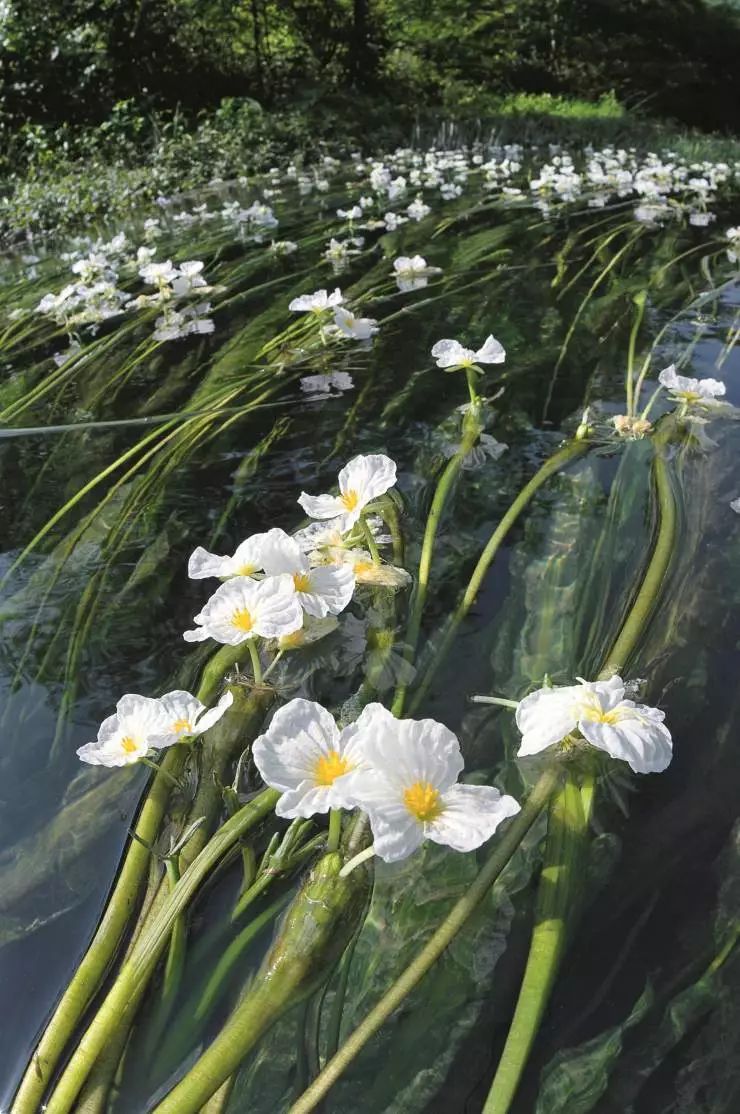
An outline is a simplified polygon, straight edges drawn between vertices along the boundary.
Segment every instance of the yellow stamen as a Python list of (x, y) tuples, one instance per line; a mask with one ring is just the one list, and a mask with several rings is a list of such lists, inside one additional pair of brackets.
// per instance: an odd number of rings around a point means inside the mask
[(303, 628), (299, 628), (298, 630), (289, 634), (281, 636), (279, 639), (279, 646), (286, 649), (293, 648), (301, 645), (304, 634)]
[(359, 500), (359, 494), (353, 489), (351, 489), (340, 496), (340, 500), (348, 511), (353, 511), (357, 507)]
[(437, 818), (443, 811), (439, 791), (428, 782), (418, 781), (405, 790), (403, 796), (404, 804), (416, 819), (422, 822), (431, 821)]
[(171, 726), (172, 733), (191, 733), (193, 729), (191, 722), (186, 719), (182, 718), (175, 721)]
[(241, 608), (234, 611), (231, 618), (232, 625), (241, 631), (248, 633), (252, 630), (254, 621), (252, 616), (247, 608)]
[(354, 565), (354, 572), (357, 577), (361, 577), (375, 572), (377, 567), (372, 561), (359, 560)]
[(293, 577), (295, 588), (297, 592), (309, 592), (311, 589), (310, 575), (307, 573), (294, 573)]
[(257, 566), (250, 564), (244, 564), (237, 569), (237, 575), (242, 576), (251, 577), (257, 570)]
[(314, 777), (317, 785), (324, 786), (329, 786), (339, 777), (347, 773), (351, 768), (350, 763), (335, 749), (326, 754), (321, 756), (315, 764)]
[(134, 753), (137, 748), (137, 744), (131, 736), (126, 736), (121, 739), (121, 747), (125, 753)]

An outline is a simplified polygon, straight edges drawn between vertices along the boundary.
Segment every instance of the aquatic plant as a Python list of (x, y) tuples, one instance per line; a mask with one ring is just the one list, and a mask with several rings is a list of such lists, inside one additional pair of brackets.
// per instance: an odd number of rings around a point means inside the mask
[[(488, 1114), (512, 1108), (583, 908), (610, 879), (593, 826), (613, 823), (609, 809), (682, 756), (670, 662), (676, 622), (702, 560), (702, 519), (681, 493), (706, 478), (711, 427), (731, 427), (730, 379), (684, 375), (736, 278), (725, 238), (711, 241), (692, 215), (732, 201), (736, 168), (675, 163), (622, 151), (590, 152), (581, 165), (563, 152), (522, 172), (529, 153), (510, 149), (396, 152), (385, 159), (354, 159), (340, 193), (332, 181), (346, 169), (329, 161), (317, 177), (275, 173), (262, 195), (150, 218), (141, 235), (166, 253), (122, 238), (78, 245), (67, 260), (78, 278), (54, 294), (36, 272), (2, 339), (11, 371), (1, 387), (6, 476), (16, 484), (15, 447), (34, 484), (18, 498), (19, 543), (3, 574), (12, 684), (65, 687), (28, 756), (56, 775), (65, 769), (78, 708), (107, 710), (96, 741), (79, 746), (86, 809), (97, 817), (133, 787), (144, 795), (98, 927), (46, 1024), (13, 1099), (12, 1113), (153, 1109), (164, 1114), (252, 1105), (309, 1112), (336, 1086), (354, 1109), (385, 1109), (395, 1087), (408, 1110), (424, 1105), (425, 1042), (393, 1054), (394, 1075), (360, 1100), (362, 1050), (396, 1026), (402, 1002), (416, 1019), (436, 1003), (443, 1028), (459, 1016), (445, 1064), (469, 1033), (490, 1044), (477, 1014), (497, 1010), (499, 1061), (481, 1082)], [(506, 905), (510, 936), (532, 934), (528, 960), (508, 959), (507, 992), (477, 984), (475, 933), (502, 923)], [(80, 824), (74, 798), (39, 840), (25, 888), (49, 886), (44, 850)], [(459, 997), (424, 977), (460, 950), (468, 957)], [(323, 250), (338, 218), (366, 235), (348, 251)], [(61, 440), (32, 471), (25, 441), (41, 428)], [(651, 1008), (635, 996), (620, 1022), (620, 1040)], [(0, 867), (9, 893), (20, 894), (23, 858)], [(82, 873), (105, 827), (97, 822), (79, 844)], [(302, 225), (279, 195), (314, 199)], [(308, 254), (324, 274), (342, 264), (342, 287), (320, 286)], [(729, 360), (740, 333), (731, 320), (716, 359)], [(382, 924), (393, 923), (397, 947), (377, 947)], [(104, 464), (87, 448), (93, 430), (103, 435)], [(278, 220), (295, 239), (268, 243)], [(516, 263), (514, 231), (531, 255)], [(270, 1060), (281, 1078), (262, 1087)], [(190, 251), (174, 250), (185, 227)]]

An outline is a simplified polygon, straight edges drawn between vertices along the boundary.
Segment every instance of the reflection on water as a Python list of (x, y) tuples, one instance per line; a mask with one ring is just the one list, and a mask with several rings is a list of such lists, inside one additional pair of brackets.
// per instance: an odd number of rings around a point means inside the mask
[[(414, 568), (433, 478), (459, 433), (460, 378), (434, 368), (428, 350), (442, 336), (484, 337), (492, 330), (507, 348), (507, 363), (487, 372), (485, 393), (497, 397), (488, 432), (509, 447), (499, 461), (484, 453), (463, 476), (440, 533), (425, 631), (429, 638), (454, 601), (491, 529), (518, 489), (590, 403), (604, 415), (619, 413), (634, 294), (651, 284), (639, 352), (660, 337), (649, 375), (689, 352), (685, 374), (722, 376), (731, 402), (740, 405), (740, 354), (735, 346), (740, 282), (705, 298), (709, 275), (700, 268), (702, 229), (646, 230), (592, 294), (603, 263), (588, 246), (597, 217), (587, 210), (544, 222), (530, 210), (454, 202), (444, 213), (468, 215), (432, 240), (435, 219), (378, 237), (335, 280), (354, 296), (371, 290), (370, 312), (382, 322), (376, 341), (297, 360), (289, 345), (263, 359), (260, 347), (286, 324), (289, 298), (334, 281), (328, 265), (315, 265), (328, 223), (313, 199), (302, 199), (286, 222), (284, 237), (299, 242), (297, 255), (281, 257), (227, 231), (181, 226), (159, 248), (160, 258), (204, 259), (209, 280), (228, 288), (213, 334), (162, 347), (120, 376), (130, 346), (143, 340), (135, 330), (11, 421), (0, 439), (3, 519), (2, 748), (0, 752), (0, 1016), (13, 1019), (0, 1048), (0, 1100), (8, 1104), (42, 1025), (85, 948), (111, 884), (146, 775), (81, 768), (74, 754), (125, 691), (153, 694), (191, 680), (203, 656), (184, 647), (181, 634), (201, 604), (201, 591), (186, 576), (187, 557), (197, 543), (228, 553), (251, 531), (300, 522), (295, 491), (328, 489), (339, 465), (356, 452), (385, 452), (398, 460), (409, 568)], [(666, 605), (652, 624), (635, 666), (672, 724), (677, 756), (666, 776), (640, 781), (617, 773), (600, 787), (585, 904), (515, 1109), (523, 1112), (728, 1112), (740, 1109), (740, 1082), (729, 1069), (740, 1037), (737, 959), (724, 945), (740, 921), (740, 869), (734, 829), (740, 785), (737, 755), (740, 522), (728, 506), (739, 495), (740, 426), (719, 420), (708, 430), (717, 447), (673, 462), (682, 520)], [(650, 537), (649, 447), (637, 441), (621, 452), (593, 452), (543, 490), (501, 554), (423, 708), (459, 733), (472, 777), (518, 787), (510, 712), (469, 704), (473, 692), (518, 696), (548, 673), (557, 681), (594, 670), (629, 600)], [(535, 831), (466, 932), (332, 1094), (325, 1109), (369, 1112), (479, 1109), (505, 1035), (525, 952), (540, 829)], [(380, 869), (368, 917), (355, 948), (343, 1029), (346, 1033), (400, 970), (475, 872), (475, 862), (430, 846), (418, 860)], [(322, 1024), (310, 1008), (280, 1021), (240, 1073), (229, 1109), (282, 1110), (296, 1086), (295, 1035), (309, 1044)], [(133, 1071), (115, 1109), (139, 1112), (190, 1049), (174, 1021), (168, 1042)], [(218, 915), (231, 893), (227, 875), (195, 912), (186, 988), (226, 945)], [(305, 693), (334, 706), (354, 691), (328, 651), (306, 669)], [(400, 293), (389, 274), (389, 258), (421, 251), (442, 272), (425, 287)], [(3, 406), (18, 398), (17, 379), (55, 350), (51, 339), (9, 351)], [(215, 1031), (270, 937), (269, 927), (252, 944), (200, 1039)], [(620, 209), (598, 216), (600, 235), (624, 219)], [(51, 288), (55, 264), (50, 258), (35, 292)]]

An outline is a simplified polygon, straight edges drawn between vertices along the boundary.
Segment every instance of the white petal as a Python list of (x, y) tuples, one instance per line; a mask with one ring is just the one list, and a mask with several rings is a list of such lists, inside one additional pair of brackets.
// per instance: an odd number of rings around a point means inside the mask
[(228, 559), (227, 557), (211, 553), (201, 547), (197, 547), (190, 556), (188, 563), (188, 576), (192, 579), (201, 579), (223, 575), (221, 571)]
[(217, 704), (212, 708), (201, 714), (196, 723), (196, 729), (194, 734), (202, 734), (210, 728), (221, 719), (233, 702), (234, 698), (232, 692), (226, 692), (220, 698)]
[(430, 719), (418, 720), (399, 720), (379, 704), (372, 703), (366, 707), (356, 723), (357, 734), (355, 743), (361, 750), (367, 763), (402, 794), (403, 790), (418, 782), (426, 782), (442, 792), (454, 784), (464, 765), (457, 736), (442, 724)]
[(264, 638), (276, 638), (293, 633), (302, 626), (303, 612), (296, 594), (292, 576), (285, 574), (277, 576), (272, 576), (256, 583), (251, 608), (254, 619), (254, 632)]
[(264, 535), (261, 548), (262, 566), (267, 574), (272, 576), (283, 573), (293, 573), (303, 570), (304, 564), (302, 553), (296, 540), (280, 528), (273, 528)]
[(580, 686), (568, 686), (559, 688), (542, 688), (530, 694), (521, 701), (516, 710), (516, 723), (523, 736), (517, 755), (521, 757), (538, 753), (559, 742), (577, 726), (577, 716), (575, 710), (575, 705)]
[(383, 454), (358, 455), (347, 463), (340, 472), (338, 478), (340, 491), (344, 494), (350, 492), (355, 492), (359, 498), (360, 506), (364, 506), (373, 500), (378, 498), (396, 484), (396, 464), (392, 459)]
[[(324, 607), (321, 617), (327, 614), (337, 615), (345, 609), (351, 600), (355, 589), (355, 575), (350, 565), (333, 565), (329, 566), (319, 566), (311, 570), (309, 577), (312, 593), (318, 596), (323, 601)], [(317, 614), (306, 605), (302, 600), (305, 608), (309, 614)]]
[(656, 720), (636, 717), (626, 718), (614, 723), (584, 722), (579, 725), (582, 733), (590, 744), (607, 753), (613, 758), (627, 762), (634, 772), (644, 774), (661, 772), (669, 766), (672, 756), (672, 741), (670, 733), (663, 723)]
[(489, 335), (481, 348), (475, 352), (475, 356), (476, 360), (482, 363), (493, 364), (499, 364), (505, 361), (506, 354), (502, 345), (491, 335)]
[(266, 784), (283, 792), (296, 789), (305, 781), (315, 786), (315, 770), (318, 760), (332, 751), (340, 749), (340, 734), (333, 717), (321, 704), (297, 697), (276, 711), (267, 731), (255, 740), (252, 750), (254, 761)]
[(446, 338), (435, 343), (431, 350), (431, 355), (436, 358), (438, 366), (442, 368), (455, 366), (464, 360), (473, 356), (473, 352), (463, 347), (457, 340)]
[(311, 496), (303, 491), (297, 500), (308, 516), (315, 519), (326, 519), (341, 518), (346, 513), (346, 508), (338, 497), (330, 495)]
[(401, 806), (397, 817), (393, 814), (386, 812), (370, 812), (369, 817), (373, 838), (373, 844), (375, 855), (387, 862), (399, 861), (408, 857), (415, 852), (424, 840), (423, 827)]
[(442, 795), (443, 810), (438, 818), (425, 824), (424, 831), (427, 838), (462, 852), (472, 851), (488, 840), (504, 820), (520, 811), (519, 803), (512, 796), (502, 795), (495, 787), (457, 784), (453, 786)]

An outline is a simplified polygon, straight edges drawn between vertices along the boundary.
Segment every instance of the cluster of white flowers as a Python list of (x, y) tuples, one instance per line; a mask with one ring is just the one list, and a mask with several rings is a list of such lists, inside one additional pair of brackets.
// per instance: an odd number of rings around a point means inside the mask
[[(106, 244), (96, 243), (88, 245), (88, 250), (78, 249), (65, 254), (78, 280), (68, 284), (57, 294), (47, 293), (37, 305), (36, 312), (50, 317), (73, 338), (74, 331), (87, 326), (93, 333), (104, 320), (132, 311), (160, 305), (163, 312), (155, 323), (154, 339), (161, 341), (176, 339), (193, 333), (204, 334), (214, 332), (213, 320), (207, 316), (211, 309), (209, 301), (187, 304), (191, 299), (200, 298), (216, 289), (208, 285), (202, 274), (204, 264), (200, 261), (186, 261), (177, 266), (170, 261), (154, 262), (155, 249), (143, 245), (131, 256), (125, 236), (121, 234)], [(135, 267), (143, 283), (156, 289), (151, 293), (143, 293), (133, 297), (117, 285)], [(69, 352), (62, 356), (62, 362), (70, 356)]]
[[(291, 300), (288, 307), (290, 311), (315, 315), (320, 321), (321, 332), (324, 337), (341, 335), (356, 340), (369, 340), (378, 330), (378, 322), (370, 318), (357, 317), (343, 304), (344, 299), (340, 289), (336, 288), (331, 294), (324, 288), (309, 294), (301, 295)], [(333, 313), (333, 322), (327, 324), (323, 321), (329, 313)]]
[(305, 817), (335, 809), (361, 809), (368, 815), (373, 835), (373, 853), (389, 863), (408, 857), (428, 838), (462, 852), (472, 851), (491, 837), (501, 822), (519, 811), (520, 804), (494, 787), (458, 784), (464, 765), (457, 736), (435, 720), (396, 719), (382, 704), (368, 703), (357, 720), (340, 730), (331, 714), (320, 703), (296, 698), (278, 710), (267, 731), (254, 741), (253, 758), (265, 783), (281, 792), (275, 813), (286, 818)]

